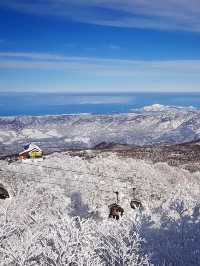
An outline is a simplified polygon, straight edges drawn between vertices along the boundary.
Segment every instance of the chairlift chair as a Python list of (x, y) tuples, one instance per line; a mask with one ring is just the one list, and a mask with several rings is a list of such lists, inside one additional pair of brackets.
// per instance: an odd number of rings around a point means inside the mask
[(133, 188), (133, 198), (130, 203), (130, 205), (132, 209), (141, 209), (142, 208), (142, 204), (140, 200), (138, 199), (136, 199), (135, 194), (135, 192), (136, 188)]
[(9, 198), (9, 196), (8, 192), (1, 183), (0, 186), (0, 199), (6, 200), (4, 199)]
[(119, 203), (119, 197), (118, 199), (119, 192), (117, 191), (113, 193), (115, 193), (116, 194), (117, 202), (109, 205), (109, 207), (108, 205), (110, 211), (109, 214), (109, 218), (113, 218), (114, 219), (119, 220), (120, 216), (124, 215), (123, 214), (124, 210), (118, 203)]

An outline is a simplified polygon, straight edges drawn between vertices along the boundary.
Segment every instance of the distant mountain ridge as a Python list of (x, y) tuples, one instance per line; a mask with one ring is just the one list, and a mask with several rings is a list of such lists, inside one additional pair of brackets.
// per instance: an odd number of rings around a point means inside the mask
[(73, 115), (29, 116), (5, 117), (0, 117), (0, 143), (1, 149), (0, 156), (6, 153), (17, 152), (21, 150), (24, 143), (30, 142), (34, 142), (39, 145), (44, 149), (60, 150), (67, 149), (93, 148), (102, 143), (109, 145), (105, 143), (111, 143), (127, 145), (139, 146), (161, 144), (175, 144), (194, 141), (200, 139), (200, 110), (192, 107), (187, 107), (165, 106), (157, 104), (138, 109), (133, 109), (131, 113), (124, 114), (102, 115), (85, 114)]

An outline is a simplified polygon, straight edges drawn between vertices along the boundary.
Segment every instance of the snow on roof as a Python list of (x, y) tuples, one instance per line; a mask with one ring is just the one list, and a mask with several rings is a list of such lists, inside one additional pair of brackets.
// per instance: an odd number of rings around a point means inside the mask
[(25, 154), (23, 153), (29, 152), (35, 150), (40, 151), (38, 152), (42, 152), (42, 150), (36, 145), (31, 143), (25, 147), (27, 147), (28, 148), (24, 149), (25, 150), (21, 152), (20, 155)]

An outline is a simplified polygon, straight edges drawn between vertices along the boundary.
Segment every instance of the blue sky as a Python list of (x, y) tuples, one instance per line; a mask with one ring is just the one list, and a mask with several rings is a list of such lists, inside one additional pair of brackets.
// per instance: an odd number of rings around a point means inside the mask
[(91, 1), (75, 0), (8, 0), (0, 4), (0, 91), (31, 91), (66, 92), (113, 92), (128, 91), (132, 92), (139, 91), (200, 91), (200, 2), (196, 0), (168, 0), (164, 1), (156, 0), (95, 0)]

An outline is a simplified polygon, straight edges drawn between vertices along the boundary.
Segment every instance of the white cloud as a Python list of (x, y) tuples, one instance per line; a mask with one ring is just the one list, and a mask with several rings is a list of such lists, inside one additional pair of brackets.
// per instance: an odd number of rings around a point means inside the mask
[(8, 1), (2, 1), (0, 5), (18, 10), (22, 12), (27, 12), (39, 15), (46, 15), (61, 16), (71, 20), (95, 24), (120, 27), (150, 28), (157, 29), (181, 30), (194, 31), (200, 32), (200, 24), (199, 20), (200, 14), (200, 0), (164, 0), (166, 1), (156, 0), (98, 0), (89, 1), (81, 0), (37, 0), (33, 1), (23, 0), (10, 0)]
[[(12, 52), (0, 52), (0, 74), (3, 69), (3, 73), (0, 85), (0, 91), (8, 90), (9, 91), (27, 91), (27, 89), (31, 91), (65, 91), (65, 87), (69, 91), (99, 91), (103, 92), (114, 91), (136, 91), (140, 90), (147, 91), (200, 91), (200, 60), (167, 60), (163, 61), (155, 60), (151, 61), (147, 60), (127, 60), (107, 58), (72, 57), (61, 55), (40, 53)], [(105, 99), (94, 99), (95, 103), (100, 102), (104, 102)], [(118, 99), (112, 99), (117, 103)], [(86, 103), (84, 99), (82, 103)]]
[(200, 67), (200, 60), (167, 60), (163, 61), (133, 60), (112, 59), (81, 57), (73, 57), (53, 54), (35, 53), (27, 53), (19, 52), (21, 53), (9, 52), (0, 52), (0, 69), (21, 69), (28, 70), (26, 69), (61, 71), (69, 71), (81, 73), (89, 75), (94, 75), (112, 77), (143, 77), (147, 78), (166, 77), (191, 77), (199, 79)]

